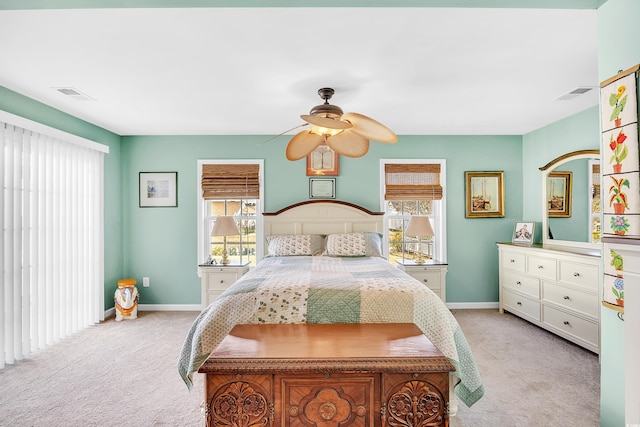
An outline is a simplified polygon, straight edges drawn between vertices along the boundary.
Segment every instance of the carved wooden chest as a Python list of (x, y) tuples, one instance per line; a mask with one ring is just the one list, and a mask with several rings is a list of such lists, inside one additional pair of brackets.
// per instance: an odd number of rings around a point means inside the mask
[(240, 325), (235, 327), (198, 371), (207, 375), (205, 389), (207, 426), (292, 426), (335, 427), (352, 426), (449, 426), (449, 374), (456, 369), (413, 324), (278, 324), (274, 325)]

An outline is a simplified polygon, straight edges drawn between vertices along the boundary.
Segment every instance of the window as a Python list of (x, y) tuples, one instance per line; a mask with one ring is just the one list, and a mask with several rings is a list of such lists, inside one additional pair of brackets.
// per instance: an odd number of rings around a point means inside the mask
[[(385, 213), (385, 239), (388, 243), (389, 261), (393, 263), (397, 260), (415, 259), (419, 251), (424, 254), (429, 254), (435, 259), (446, 263), (445, 188), (445, 160), (395, 159), (381, 159), (382, 209)], [(412, 215), (424, 215), (429, 217), (435, 236), (428, 238), (419, 238), (405, 236), (404, 232)]]
[[(201, 191), (199, 214), (199, 240), (198, 263), (201, 264), (213, 260), (220, 263), (223, 253), (225, 245), (229, 262), (238, 263), (249, 261), (251, 265), (255, 265), (262, 253), (262, 232), (261, 221), (262, 203), (260, 197), (262, 190), (262, 160), (202, 160), (197, 163), (201, 186)], [(232, 216), (238, 228), (239, 234), (224, 237), (211, 235), (216, 219), (220, 216)]]

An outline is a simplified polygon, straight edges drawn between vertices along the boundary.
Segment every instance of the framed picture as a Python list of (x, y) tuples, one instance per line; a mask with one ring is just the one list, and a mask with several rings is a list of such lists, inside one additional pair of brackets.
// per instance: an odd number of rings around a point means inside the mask
[(517, 244), (521, 244), (530, 245), (533, 243), (535, 224), (535, 222), (516, 222), (514, 229), (512, 240), (512, 243)]
[(139, 172), (139, 207), (178, 207), (177, 190), (177, 172)]
[(310, 190), (309, 199), (336, 199), (336, 178), (310, 178), (309, 182), (310, 186)]
[(465, 174), (466, 218), (494, 217), (504, 217), (504, 194), (503, 171), (485, 172), (473, 172), (467, 171)]
[(335, 176), (339, 175), (339, 154), (326, 145), (323, 144), (318, 147), (307, 156), (307, 176)]
[(571, 193), (572, 181), (572, 172), (550, 172), (547, 178), (547, 192), (546, 196), (547, 204), (547, 212), (549, 217), (571, 217), (571, 201), (572, 197)]

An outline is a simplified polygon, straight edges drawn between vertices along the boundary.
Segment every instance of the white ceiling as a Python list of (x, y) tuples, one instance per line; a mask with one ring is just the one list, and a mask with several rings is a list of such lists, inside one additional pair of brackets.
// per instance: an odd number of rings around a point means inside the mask
[[(302, 123), (299, 117), (321, 102), (316, 90), (331, 86), (336, 92), (331, 102), (347, 112), (359, 112), (380, 121), (400, 135), (425, 134), (524, 134), (598, 104), (597, 10), (474, 8), (231, 8), (0, 10), (0, 85), (121, 135), (179, 135), (240, 134), (275, 135)], [(72, 87), (94, 100), (82, 101), (63, 95), (53, 88)], [(568, 100), (556, 100), (577, 87), (593, 87), (587, 94)]]

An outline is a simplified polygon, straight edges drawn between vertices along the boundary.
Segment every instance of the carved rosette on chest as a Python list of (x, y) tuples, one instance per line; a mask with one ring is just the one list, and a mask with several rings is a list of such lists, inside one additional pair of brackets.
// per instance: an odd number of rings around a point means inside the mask
[(402, 427), (411, 426), (416, 427), (439, 426), (444, 425), (445, 415), (448, 411), (443, 397), (437, 388), (427, 382), (416, 380), (404, 383), (395, 388), (386, 401), (382, 403), (381, 413), (382, 415), (382, 426)]
[(236, 426), (240, 427), (263, 426), (272, 425), (274, 409), (273, 404), (267, 401), (268, 394), (264, 390), (257, 391), (247, 382), (238, 381), (230, 384), (225, 388), (220, 389), (220, 392), (213, 396), (206, 408), (206, 412), (207, 424), (211, 426)]

